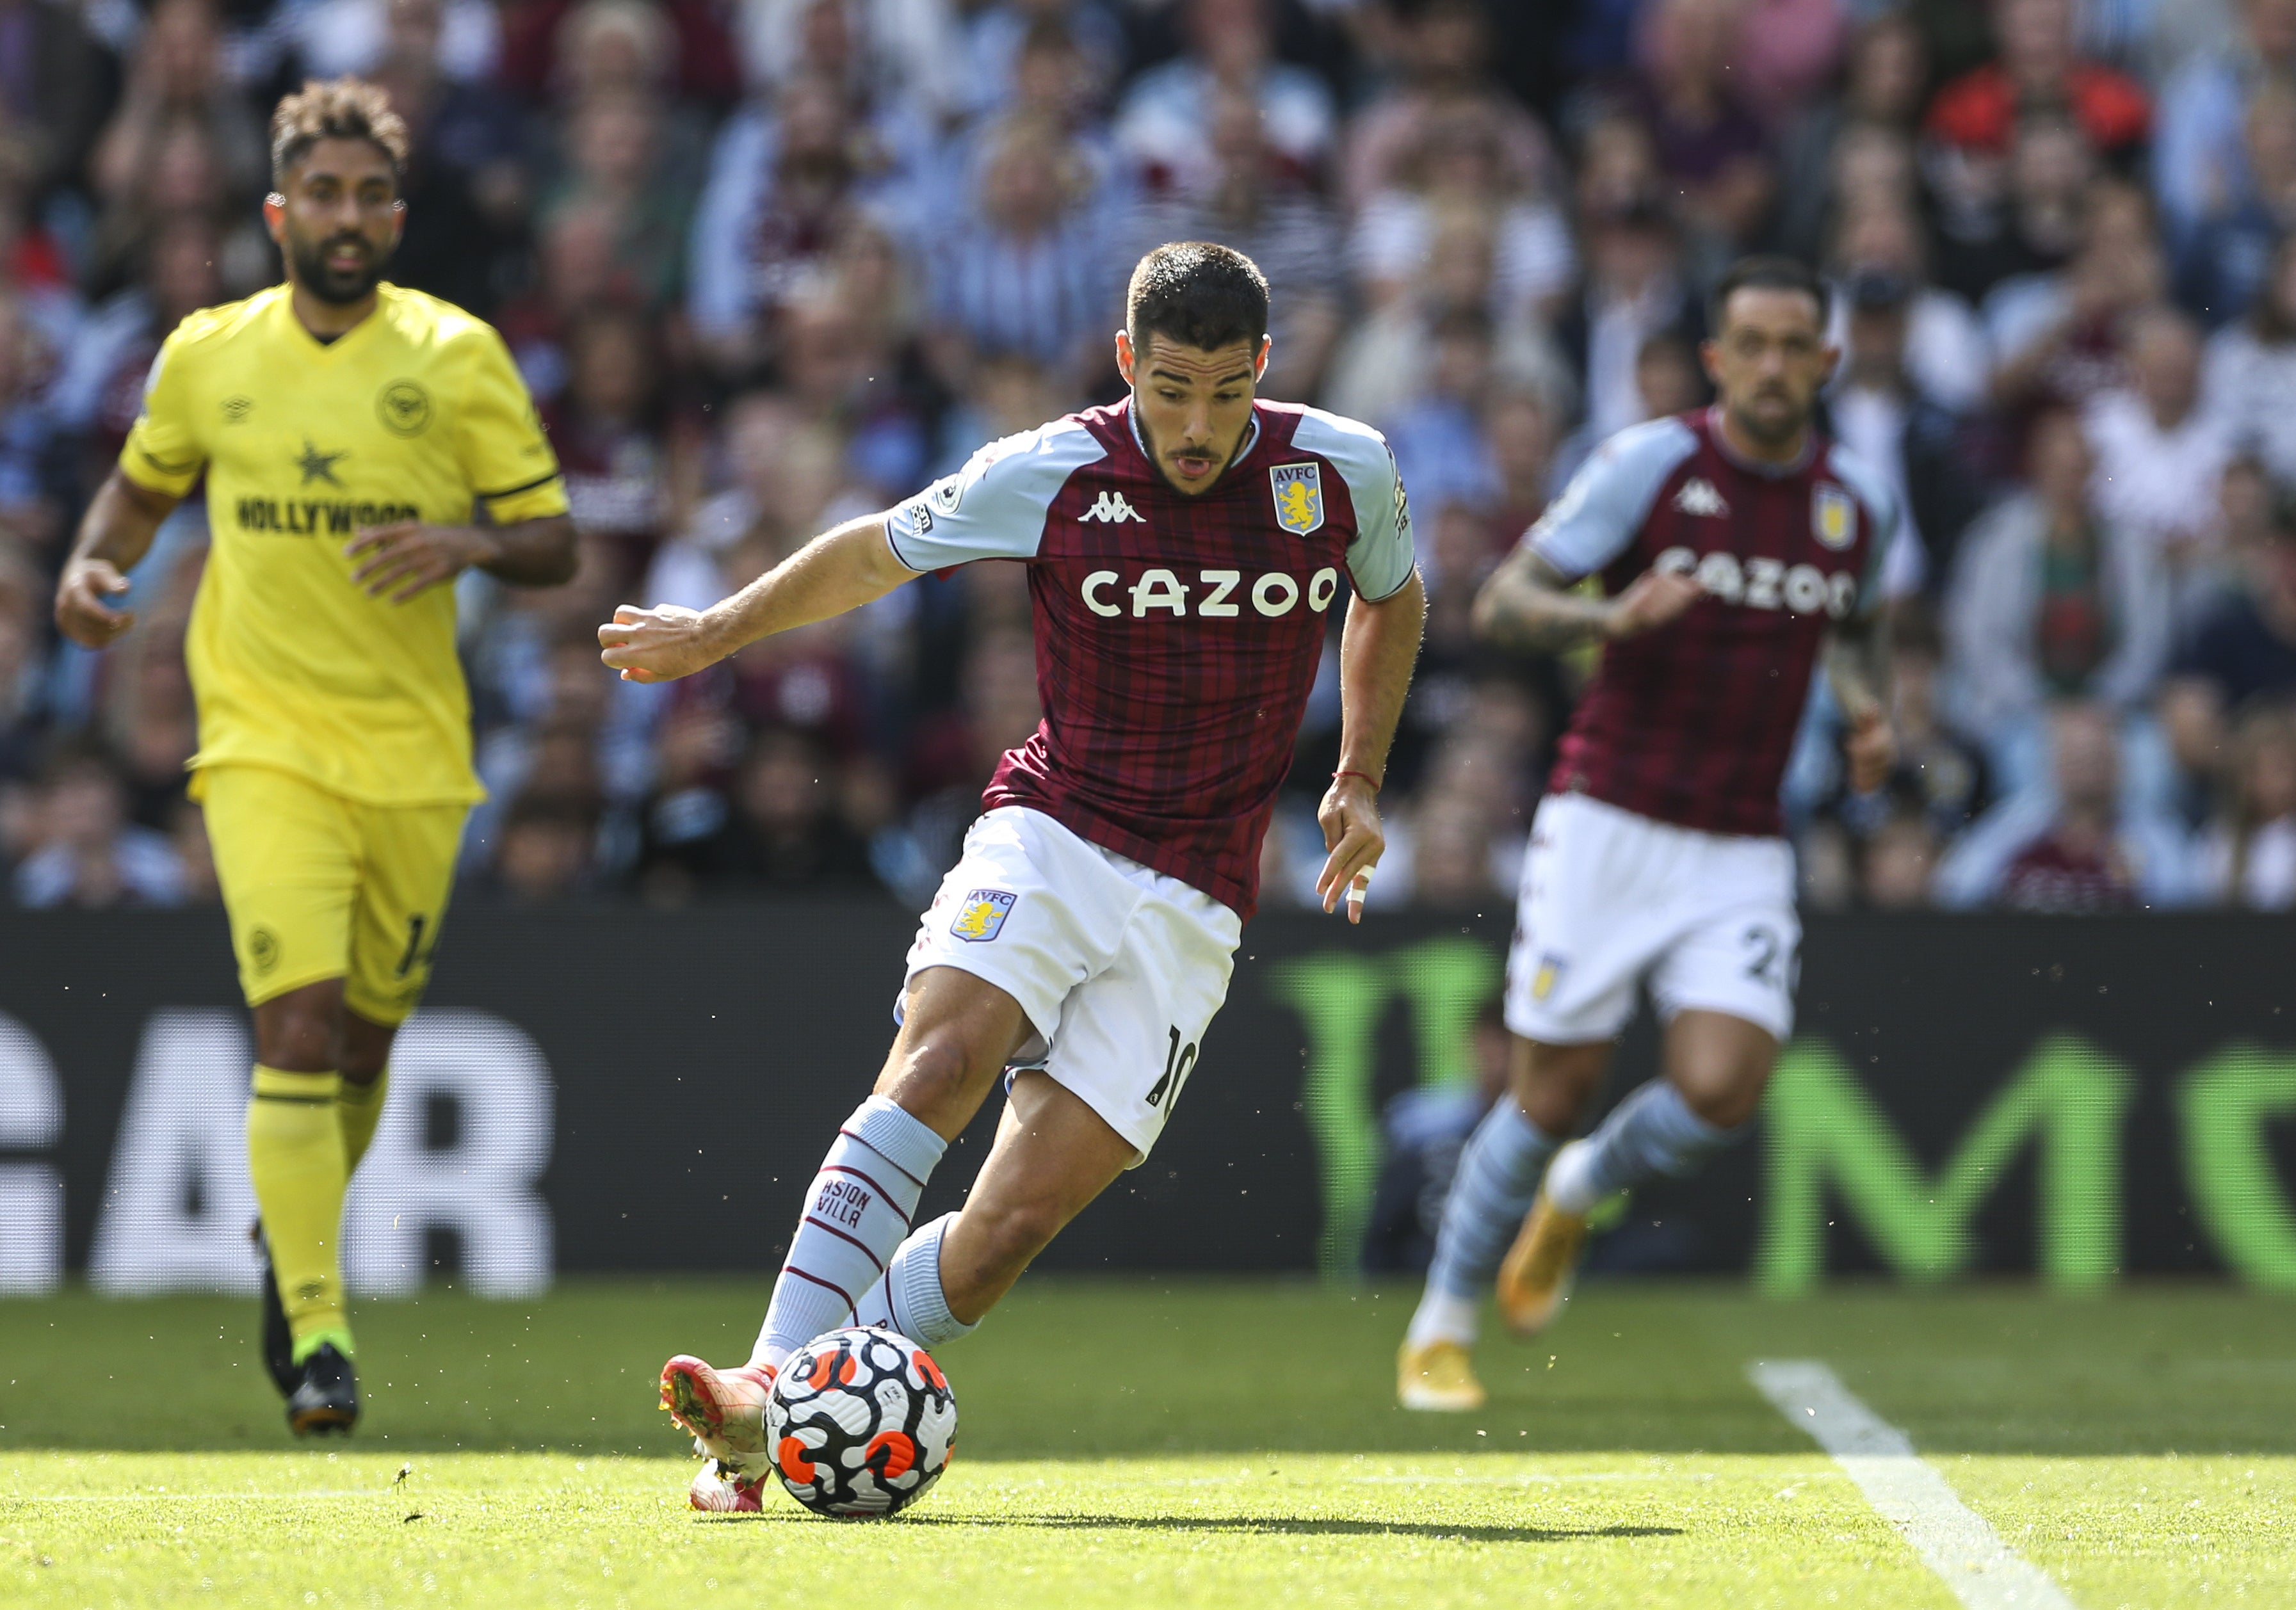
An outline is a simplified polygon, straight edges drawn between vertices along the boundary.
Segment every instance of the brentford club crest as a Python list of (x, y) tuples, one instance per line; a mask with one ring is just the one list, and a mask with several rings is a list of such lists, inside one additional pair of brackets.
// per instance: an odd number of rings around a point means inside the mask
[(1324, 522), (1324, 507), (1321, 490), (1319, 465), (1314, 462), (1275, 466), (1270, 470), (1275, 515), (1280, 527), (1296, 535), (1305, 535), (1319, 528)]

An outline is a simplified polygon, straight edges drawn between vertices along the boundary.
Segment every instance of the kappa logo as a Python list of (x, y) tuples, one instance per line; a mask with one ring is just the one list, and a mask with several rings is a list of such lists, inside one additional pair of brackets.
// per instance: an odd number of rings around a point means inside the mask
[(1078, 516), (1079, 522), (1120, 523), (1126, 521), (1146, 523), (1144, 517), (1133, 507), (1120, 492), (1103, 488), (1094, 504)]
[(1713, 518), (1727, 517), (1729, 506), (1711, 482), (1702, 477), (1693, 477), (1685, 482), (1677, 493), (1672, 506), (1677, 511), (1696, 517)]
[(1017, 901), (1015, 893), (995, 889), (975, 889), (965, 896), (959, 912), (951, 924), (950, 932), (960, 940), (985, 944), (996, 938)]

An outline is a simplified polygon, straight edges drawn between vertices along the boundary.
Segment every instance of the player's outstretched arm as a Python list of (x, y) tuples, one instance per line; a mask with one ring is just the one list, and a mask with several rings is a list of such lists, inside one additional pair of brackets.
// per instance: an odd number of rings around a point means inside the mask
[(888, 539), (884, 515), (856, 519), (816, 538), (741, 592), (702, 611), (668, 605), (648, 609), (623, 604), (598, 631), (603, 662), (627, 681), (649, 682), (670, 680), (701, 670), (760, 638), (836, 616), (868, 603), (921, 575), (897, 559)]
[(135, 621), (134, 612), (112, 609), (104, 601), (127, 591), (126, 574), (147, 553), (158, 528), (181, 499), (142, 486), (115, 468), (99, 488), (84, 516), (71, 552), (60, 577), (53, 614), (59, 630), (70, 640), (90, 649), (102, 650), (130, 629)]
[(1384, 834), (1376, 798), (1423, 638), (1425, 612), (1424, 584), (1415, 568), (1401, 587), (1379, 602), (1352, 598), (1343, 626), (1341, 671), (1342, 720), (1340, 764), (1317, 813), (1326, 842), (1327, 859), (1318, 877), (1317, 893), (1327, 913), (1345, 896), (1350, 922), (1361, 922), (1363, 895), (1385, 848)]
[(1646, 571), (1615, 598), (1594, 598), (1577, 593), (1574, 583), (1541, 555), (1527, 547), (1519, 549), (1493, 573), (1476, 600), (1472, 618), (1478, 635), (1503, 646), (1532, 652), (1560, 652), (1585, 643), (1628, 638), (1670, 623), (1697, 601), (1702, 589), (1694, 577), (1669, 572)]
[(1885, 617), (1878, 612), (1839, 621), (1829, 630), (1824, 651), (1824, 669), (1848, 728), (1844, 744), (1851, 788), (1860, 793), (1871, 792), (1885, 784), (1895, 762), (1895, 740), (1888, 715), (1888, 630)]

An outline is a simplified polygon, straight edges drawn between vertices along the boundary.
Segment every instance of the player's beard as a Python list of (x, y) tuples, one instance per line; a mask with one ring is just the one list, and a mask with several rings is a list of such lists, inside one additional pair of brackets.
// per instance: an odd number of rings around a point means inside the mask
[(1217, 461), (1210, 474), (1196, 483), (1193, 493), (1183, 486), (1176, 460), (1181, 455), (1181, 448), (1168, 449), (1158, 442), (1144, 419), (1141, 429), (1159, 472), (1171, 487), (1185, 495), (1201, 494), (1218, 483), (1220, 477), (1233, 462), (1236, 447), (1241, 445), (1242, 434), (1223, 450), (1210, 443), (1193, 445), (1188, 448), (1189, 455)]
[[(290, 243), (298, 285), (322, 301), (337, 306), (357, 304), (373, 292), (393, 252), (389, 247), (379, 249), (364, 235), (344, 232), (316, 243), (291, 237)], [(328, 266), (326, 254), (346, 242), (357, 244), (365, 255), (357, 270), (348, 274)]]
[[(1807, 406), (1795, 407), (1791, 395), (1781, 390), (1769, 396), (1750, 398), (1746, 405), (1734, 410), (1736, 425), (1746, 436), (1767, 447), (1779, 448), (1795, 440), (1810, 424), (1811, 410)], [(1778, 408), (1757, 410), (1756, 403), (1774, 400), (1784, 405)]]

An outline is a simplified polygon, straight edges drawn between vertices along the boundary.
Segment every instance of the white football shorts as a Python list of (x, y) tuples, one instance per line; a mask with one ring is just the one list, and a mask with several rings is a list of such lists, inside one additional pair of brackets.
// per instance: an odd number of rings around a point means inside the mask
[(1784, 838), (1715, 834), (1659, 821), (1583, 795), (1548, 795), (1538, 805), (1523, 867), (1517, 928), (1508, 960), (1505, 1024), (1516, 1034), (1547, 1044), (1579, 1044), (1616, 1037), (1633, 1014), (1637, 986), (1645, 977), (1662, 1021), (1686, 1009), (1722, 1012), (1755, 1024), (1783, 1042), (1792, 1034), (1800, 936), (1792, 852)]
[(1226, 999), (1242, 925), (1236, 912), (1207, 894), (1084, 839), (1049, 816), (1021, 806), (1003, 806), (985, 813), (968, 831), (960, 860), (944, 879), (908, 952), (905, 982), (926, 968), (953, 966), (993, 984), (1016, 998), (1035, 1032), (1013, 1059), (1013, 1067), (1040, 1068), (1088, 1105), (1145, 1159), (1193, 1074), (1204, 1033)]

